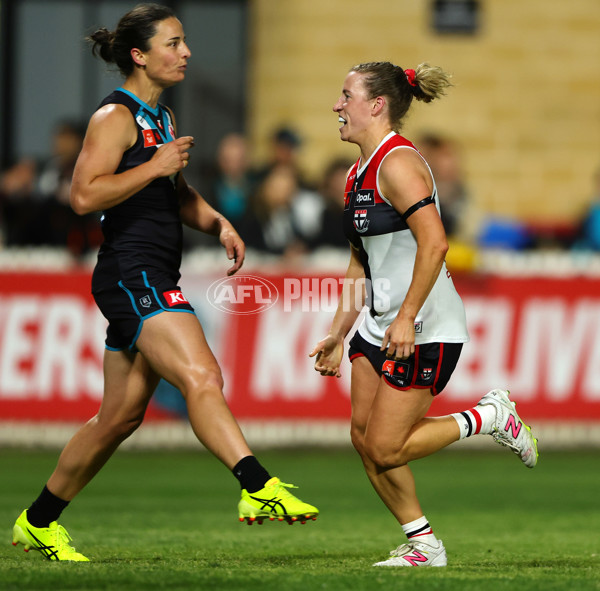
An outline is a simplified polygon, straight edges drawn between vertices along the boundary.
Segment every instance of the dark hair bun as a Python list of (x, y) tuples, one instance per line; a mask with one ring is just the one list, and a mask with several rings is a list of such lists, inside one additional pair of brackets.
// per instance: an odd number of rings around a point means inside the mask
[(101, 28), (93, 33), (88, 37), (88, 40), (93, 43), (92, 51), (95, 56), (97, 55), (105, 61), (110, 63), (114, 61), (113, 50), (113, 42), (115, 35), (114, 33), (109, 31), (105, 28)]

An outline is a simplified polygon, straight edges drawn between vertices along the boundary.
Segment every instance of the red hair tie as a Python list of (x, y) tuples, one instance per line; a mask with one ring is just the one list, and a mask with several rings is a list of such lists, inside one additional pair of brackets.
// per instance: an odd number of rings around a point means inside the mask
[(411, 86), (416, 87), (417, 85), (415, 79), (415, 70), (413, 69), (405, 69), (404, 71), (407, 78), (408, 82)]

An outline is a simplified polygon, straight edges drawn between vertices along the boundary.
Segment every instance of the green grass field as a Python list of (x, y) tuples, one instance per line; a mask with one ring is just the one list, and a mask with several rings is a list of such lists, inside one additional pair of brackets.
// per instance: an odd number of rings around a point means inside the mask
[(181, 589), (286, 591), (407, 589), (418, 590), (600, 590), (600, 456), (599, 452), (545, 453), (534, 470), (528, 470), (508, 451), (469, 453), (447, 450), (413, 465), (425, 514), (447, 547), (449, 567), (433, 569), (376, 569), (370, 565), (405, 540), (401, 530), (373, 492), (354, 453), (349, 450), (303, 450), (263, 452), (258, 455), (272, 473), (301, 486), (297, 495), (321, 508), (321, 518), (305, 525), (268, 522), (250, 527), (237, 521), (238, 482), (208, 453), (118, 453), (64, 514), (61, 521), (73, 536), (76, 547), (91, 559), (90, 563), (55, 563), (11, 545), (11, 528), (18, 513), (37, 495), (54, 465), (57, 453), (0, 450), (0, 524), (0, 589), (41, 590), (92, 589)]

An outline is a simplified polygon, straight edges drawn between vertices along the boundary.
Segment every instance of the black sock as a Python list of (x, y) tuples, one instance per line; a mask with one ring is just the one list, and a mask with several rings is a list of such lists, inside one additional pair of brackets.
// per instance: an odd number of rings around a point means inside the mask
[(247, 456), (238, 462), (232, 470), (233, 473), (239, 481), (242, 489), (246, 489), (250, 493), (256, 492), (262, 488), (271, 477), (265, 469), (254, 456)]
[(30, 524), (35, 527), (42, 528), (48, 527), (51, 522), (56, 521), (62, 512), (70, 502), (61, 499), (50, 492), (45, 485), (39, 496), (27, 510), (27, 519)]

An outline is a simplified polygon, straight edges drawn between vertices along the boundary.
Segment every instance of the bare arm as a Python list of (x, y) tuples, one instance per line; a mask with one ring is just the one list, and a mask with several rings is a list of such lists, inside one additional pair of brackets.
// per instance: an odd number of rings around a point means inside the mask
[(314, 368), (323, 375), (340, 377), (339, 367), (342, 361), (344, 339), (356, 321), (364, 305), (365, 297), (364, 268), (354, 247), (350, 247), (351, 255), (342, 292), (329, 334), (317, 344), (309, 356), (316, 356)]
[(97, 111), (91, 118), (83, 145), (74, 170), (71, 192), (71, 205), (74, 211), (80, 215), (109, 208), (121, 203), (157, 178), (169, 176), (178, 172), (185, 167), (189, 158), (188, 150), (193, 144), (193, 138), (186, 136), (165, 144), (157, 149), (151, 160), (119, 174), (115, 173), (124, 152), (136, 142), (137, 129), (128, 109), (121, 105), (106, 105)]
[(213, 235), (218, 236), (221, 243), (226, 249), (227, 257), (235, 262), (227, 272), (228, 275), (232, 275), (240, 269), (244, 261), (245, 255), (245, 247), (244, 243), (229, 221), (221, 214), (211, 207), (197, 191), (187, 183), (180, 173), (177, 188), (180, 200), (180, 214), (182, 222), (192, 228)]
[[(405, 298), (395, 319), (386, 331), (381, 349), (386, 350), (389, 357), (406, 358), (414, 352), (415, 333), (414, 322), (417, 315), (438, 278), (448, 247), (446, 236), (441, 220), (435, 205), (429, 204), (419, 209), (407, 218), (407, 223), (417, 242), (417, 250), (411, 283)], [(384, 161), (380, 169), (380, 185), (383, 193), (398, 212), (403, 213), (416, 203), (432, 194), (433, 184), (428, 170), (418, 154), (410, 150), (401, 149), (391, 153)]]

